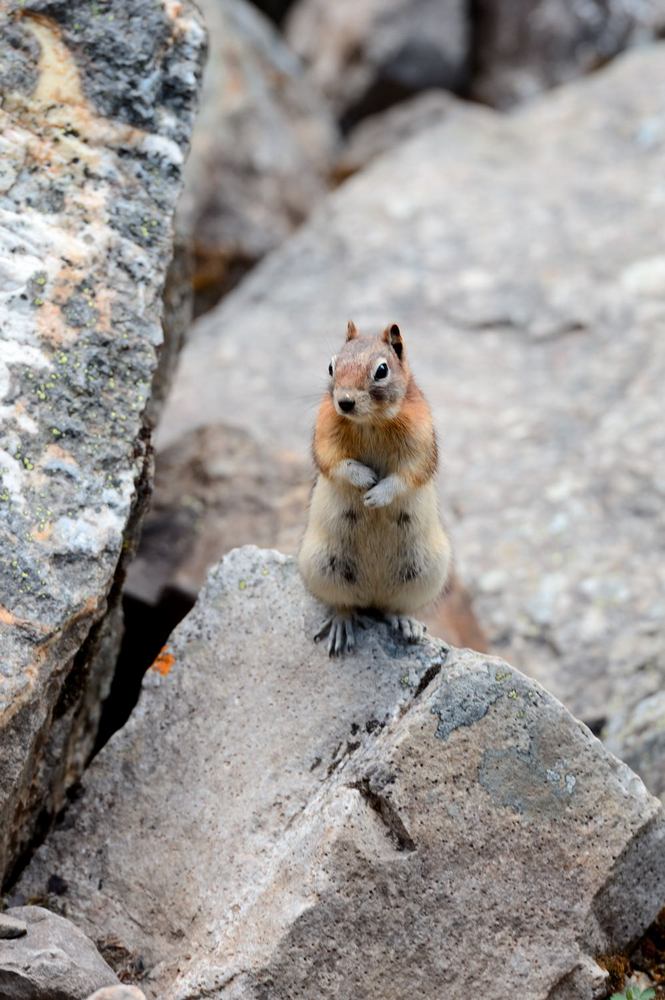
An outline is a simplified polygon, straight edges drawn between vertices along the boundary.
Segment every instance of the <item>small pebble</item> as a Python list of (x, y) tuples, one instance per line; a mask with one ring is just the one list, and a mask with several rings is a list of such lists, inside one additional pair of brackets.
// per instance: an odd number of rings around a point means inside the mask
[(90, 1000), (146, 1000), (144, 993), (136, 987), (121, 985), (102, 988), (87, 999)]
[(27, 924), (23, 921), (4, 914), (0, 914), (0, 939), (13, 939), (22, 937), (27, 934)]

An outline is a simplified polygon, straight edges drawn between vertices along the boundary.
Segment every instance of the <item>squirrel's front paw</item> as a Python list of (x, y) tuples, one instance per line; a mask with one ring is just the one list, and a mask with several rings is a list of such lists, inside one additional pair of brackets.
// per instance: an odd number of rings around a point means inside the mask
[(396, 494), (394, 486), (390, 478), (385, 478), (379, 482), (365, 493), (364, 498), (364, 506), (371, 508), (378, 508), (388, 506), (394, 499)]
[(344, 469), (344, 474), (349, 483), (357, 487), (364, 490), (374, 486), (377, 482), (377, 476), (373, 470), (359, 462), (351, 459), (345, 462)]

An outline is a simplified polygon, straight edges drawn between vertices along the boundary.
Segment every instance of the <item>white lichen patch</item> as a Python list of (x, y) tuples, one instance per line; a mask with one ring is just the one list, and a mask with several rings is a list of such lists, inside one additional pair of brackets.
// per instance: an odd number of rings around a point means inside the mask
[(124, 517), (108, 508), (102, 508), (97, 511), (87, 511), (76, 517), (63, 516), (54, 521), (51, 541), (52, 551), (56, 553), (70, 553), (93, 557), (98, 557), (106, 550), (118, 548), (121, 544), (124, 525)]

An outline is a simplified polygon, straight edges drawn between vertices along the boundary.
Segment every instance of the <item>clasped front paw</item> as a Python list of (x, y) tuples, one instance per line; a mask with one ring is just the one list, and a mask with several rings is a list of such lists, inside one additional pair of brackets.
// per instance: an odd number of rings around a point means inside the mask
[(395, 491), (392, 483), (387, 479), (383, 479), (365, 493), (363, 502), (366, 507), (371, 508), (379, 508), (387, 506), (392, 502), (395, 496)]
[(377, 476), (372, 469), (354, 460), (348, 460), (345, 471), (347, 480), (353, 485), (361, 489), (366, 490), (374, 486), (377, 482)]

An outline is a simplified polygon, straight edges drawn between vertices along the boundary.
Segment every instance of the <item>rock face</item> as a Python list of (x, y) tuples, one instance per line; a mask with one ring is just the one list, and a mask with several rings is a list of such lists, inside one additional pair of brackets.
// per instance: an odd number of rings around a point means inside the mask
[(665, 164), (665, 122), (659, 96), (665, 81), (663, 46), (630, 53), (604, 71), (550, 94), (509, 118), (476, 108), (468, 120), (461, 112), (384, 156), (333, 194), (305, 227), (258, 268), (213, 314), (199, 321), (189, 342), (157, 438), (160, 449), (172, 448), (203, 424), (236, 426), (259, 443), (265, 455), (307, 454), (316, 400), (325, 382), (327, 366), (349, 317), (371, 330), (399, 321), (416, 375), (432, 404), (441, 439), (444, 504), (462, 577), (472, 590), (476, 610), (494, 646), (542, 681), (581, 718), (599, 719), (630, 686), (637, 699), (663, 687), (663, 565), (657, 540), (664, 530), (663, 479), (656, 457), (665, 449), (661, 396), (665, 377), (665, 343), (658, 333), (665, 317), (663, 236), (658, 215)]
[(545, 691), (499, 660), (449, 648), (437, 641), (405, 647), (380, 624), (362, 636), (357, 655), (334, 662), (310, 639), (323, 611), (304, 591), (292, 559), (250, 547), (232, 552), (212, 574), (196, 608), (184, 621), (149, 674), (137, 712), (95, 760), (64, 823), (36, 854), (17, 891), (44, 894), (54, 872), (67, 890), (52, 899), (102, 945), (112, 939), (118, 952), (139, 954), (148, 974), (139, 984), (148, 997), (189, 1000), (204, 996), (261, 998), (367, 996), (398, 1000), (408, 996), (462, 1000), (471, 981), (477, 994), (492, 1000), (514, 995), (585, 1000), (598, 996), (607, 979), (593, 957), (623, 947), (653, 919), (665, 899), (665, 822), (660, 804), (648, 795), (641, 782)]
[(26, 934), (14, 940), (0, 941), (0, 996), (5, 1000), (85, 1000), (93, 990), (119, 983), (117, 977), (98, 953), (91, 941), (69, 921), (58, 915), (40, 907), (26, 906), (12, 909), (9, 914), (27, 926)]
[(464, 0), (349, 0), (298, 0), (287, 16), (286, 37), (307, 66), (310, 79), (327, 97), (344, 127), (348, 127), (364, 116), (380, 110), (420, 90), (436, 87), (457, 91), (463, 90), (469, 81), (470, 25)]
[(337, 136), (329, 111), (308, 82), (304, 80), (300, 66), (274, 28), (246, 0), (204, 0), (202, 7), (211, 43), (204, 78), (200, 110), (185, 173), (186, 185), (179, 213), (184, 229), (192, 231), (196, 261), (195, 281), (198, 311), (214, 303), (253, 263), (283, 240), (305, 218), (326, 189)]
[(559, 0), (476, 0), (474, 7), (474, 74), (472, 88), (473, 96), (496, 107), (506, 107), (546, 89), (597, 69), (628, 47), (653, 39), (665, 31), (665, 7), (660, 0), (650, 0), (637, 4), (629, 0), (594, 0), (582, 3)]
[(162, 345), (162, 288), (172, 248), (172, 216), (191, 127), (205, 32), (189, 3), (165, 6), (157, 0), (132, 0), (110, 15), (88, 3), (27, 0), (19, 6), (0, 2), (0, 30), (3, 40), (0, 64), (0, 296), (4, 321), (0, 361), (3, 431), (0, 455), (0, 745), (0, 880), (34, 834), (63, 802), (65, 789), (79, 774), (94, 739), (100, 698), (108, 685), (118, 639), (118, 596), (124, 556), (132, 549), (148, 489), (149, 421), (145, 412)]

